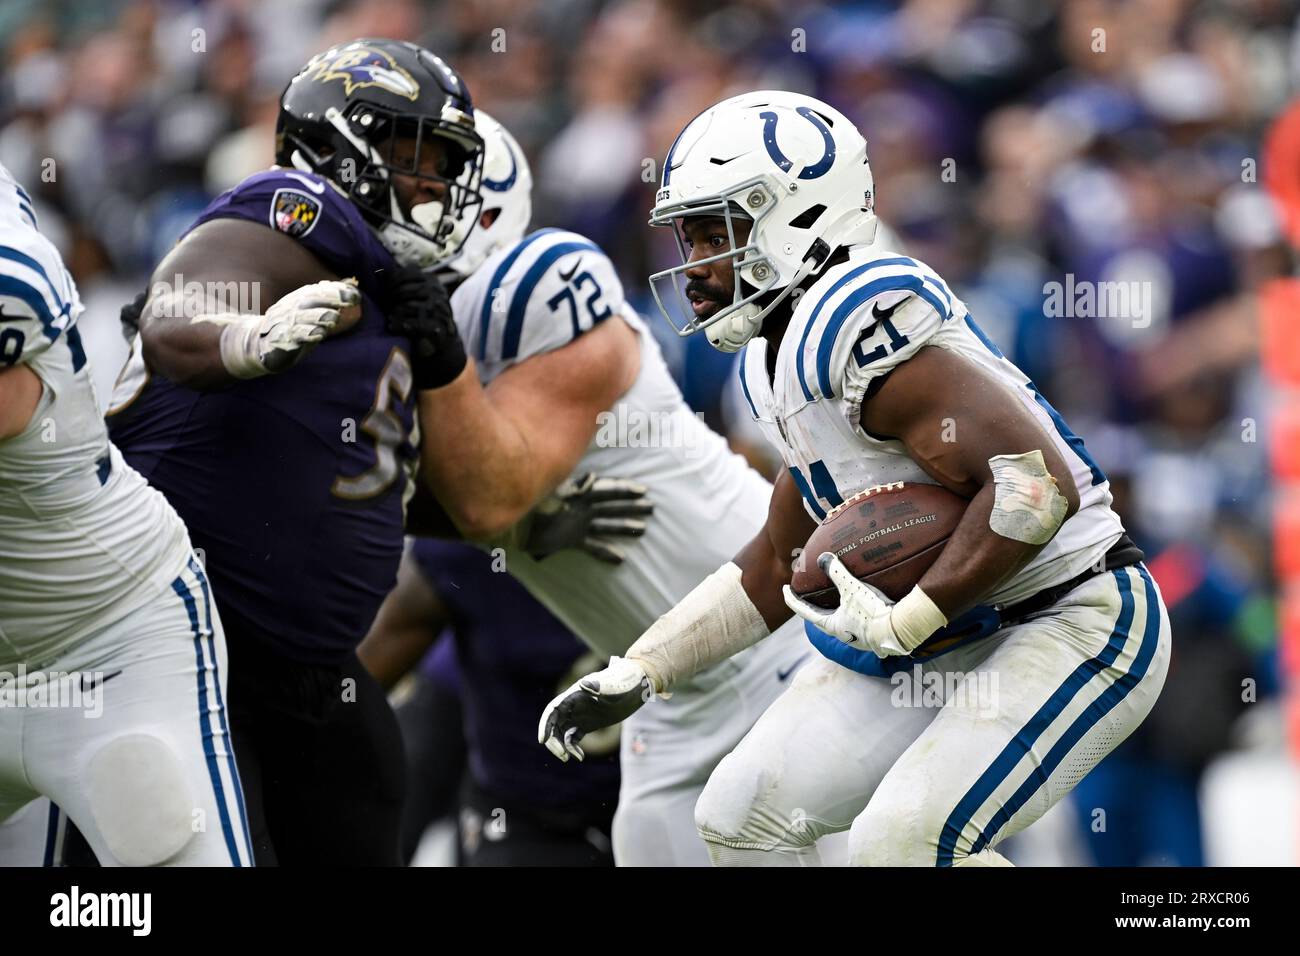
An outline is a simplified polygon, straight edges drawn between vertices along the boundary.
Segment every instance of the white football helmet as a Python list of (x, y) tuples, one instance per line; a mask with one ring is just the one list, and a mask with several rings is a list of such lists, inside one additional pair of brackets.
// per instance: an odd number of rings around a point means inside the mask
[[(650, 225), (673, 228), (684, 264), (650, 276), (651, 290), (662, 313), (681, 337), (705, 329), (710, 343), (727, 353), (740, 349), (760, 329), (763, 319), (809, 275), (817, 273), (836, 248), (872, 242), (876, 229), (872, 176), (867, 159), (865, 139), (843, 114), (813, 97), (782, 91), (757, 91), (729, 98), (704, 111), (683, 129), (668, 151)], [(679, 309), (685, 299), (679, 278), (690, 268), (731, 258), (736, 278), (733, 301), (708, 317), (686, 314), (677, 322), (660, 295), (663, 282), (670, 279)], [(703, 216), (724, 218), (730, 243), (728, 251), (691, 263), (681, 230), (681, 220)], [(753, 221), (748, 241), (738, 248), (733, 224), (738, 220)], [(779, 289), (781, 293), (764, 307), (757, 299)]]
[[(532, 212), (531, 201), (532, 180), (529, 164), (517, 141), (501, 124), (481, 109), (475, 109), (475, 128), (483, 142), (481, 179), (476, 182), (483, 198), (481, 207), (468, 207), (467, 215), (478, 218), (458, 254), (442, 266), (464, 277), (469, 276), (494, 252), (521, 239), (527, 231)], [(487, 226), (482, 221), (492, 210), (497, 210), (495, 217)], [(462, 175), (467, 181), (473, 172), (467, 169)]]

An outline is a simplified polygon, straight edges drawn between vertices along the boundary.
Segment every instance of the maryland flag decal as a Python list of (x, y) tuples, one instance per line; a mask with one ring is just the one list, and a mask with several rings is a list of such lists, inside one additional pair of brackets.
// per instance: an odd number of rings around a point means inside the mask
[(315, 225), (321, 213), (321, 203), (309, 194), (295, 189), (283, 188), (276, 191), (271, 204), (270, 223), (273, 228), (295, 237), (305, 236)]

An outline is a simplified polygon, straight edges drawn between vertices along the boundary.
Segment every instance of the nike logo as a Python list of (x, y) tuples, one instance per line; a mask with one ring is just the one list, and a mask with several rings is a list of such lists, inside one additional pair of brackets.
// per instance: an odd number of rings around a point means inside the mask
[(908, 298), (905, 297), (886, 310), (881, 309), (879, 303), (873, 305), (872, 315), (875, 322), (879, 322), (889, 319), (894, 313)]
[(295, 179), (303, 184), (312, 192), (318, 195), (323, 195), (325, 191), (324, 185), (314, 182), (306, 177), (297, 173), (289, 172), (286, 175)]
[(575, 274), (582, 262), (582, 257), (580, 257), (571, 269), (567, 273), (561, 270), (559, 272), (560, 277), (567, 283)]
[(798, 658), (790, 667), (783, 671), (778, 669), (777, 676), (778, 682), (784, 682), (789, 678), (791, 674), (795, 672), (802, 662), (810, 656), (812, 652), (806, 652)]
[(718, 166), (725, 165), (746, 154), (742, 153), (726, 159), (714, 157), (710, 160), (711, 163)]
[(101, 679), (94, 675), (82, 673), (81, 678), (81, 689), (82, 693), (86, 693), (98, 686), (103, 684), (122, 673), (122, 669), (106, 675)]

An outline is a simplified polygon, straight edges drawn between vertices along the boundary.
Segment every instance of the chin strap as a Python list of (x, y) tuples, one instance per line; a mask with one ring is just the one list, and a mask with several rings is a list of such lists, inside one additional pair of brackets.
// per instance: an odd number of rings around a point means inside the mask
[(761, 308), (752, 302), (734, 310), (730, 315), (704, 328), (710, 344), (721, 351), (730, 353), (738, 351), (746, 345), (760, 329), (765, 318), (794, 292), (808, 275), (822, 264), (830, 254), (830, 247), (819, 238), (814, 243), (793, 277), (772, 302)]
[[(410, 265), (425, 269), (430, 268), (446, 258), (456, 236), (455, 223), (447, 236), (437, 237), (419, 221), (425, 208), (429, 207), (435, 223), (442, 222), (444, 205), (438, 201), (413, 207), (411, 219), (404, 214), (392, 189), (380, 154), (377, 149), (350, 129), (347, 121), (338, 109), (331, 107), (325, 112), (325, 119), (361, 154), (367, 156), (379, 175), (389, 184), (390, 221), (377, 230), (382, 243), (401, 265)], [(420, 236), (413, 228), (421, 229), (435, 238)], [(296, 166), (300, 158), (296, 151), (292, 158)]]

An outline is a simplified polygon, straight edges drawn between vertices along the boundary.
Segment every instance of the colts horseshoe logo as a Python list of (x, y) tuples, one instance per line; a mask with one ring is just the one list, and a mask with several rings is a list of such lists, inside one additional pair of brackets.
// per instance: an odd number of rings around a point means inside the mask
[(508, 142), (503, 141), (507, 154), (510, 158), (511, 166), (509, 174), (503, 180), (490, 180), (486, 176), (482, 176), (482, 187), (498, 192), (505, 192), (513, 186), (517, 178), (518, 166), (515, 155)]
[[(811, 122), (822, 135), (824, 146), (824, 154), (819, 160), (800, 171), (797, 178), (804, 180), (815, 179), (829, 171), (835, 159), (836, 147), (830, 131), (820, 118), (807, 106), (796, 107), (796, 112)], [(782, 153), (776, 142), (775, 134), (778, 117), (778, 113), (768, 110), (759, 115), (764, 121), (763, 137), (765, 146), (770, 157), (783, 172), (788, 172), (794, 163)]]

